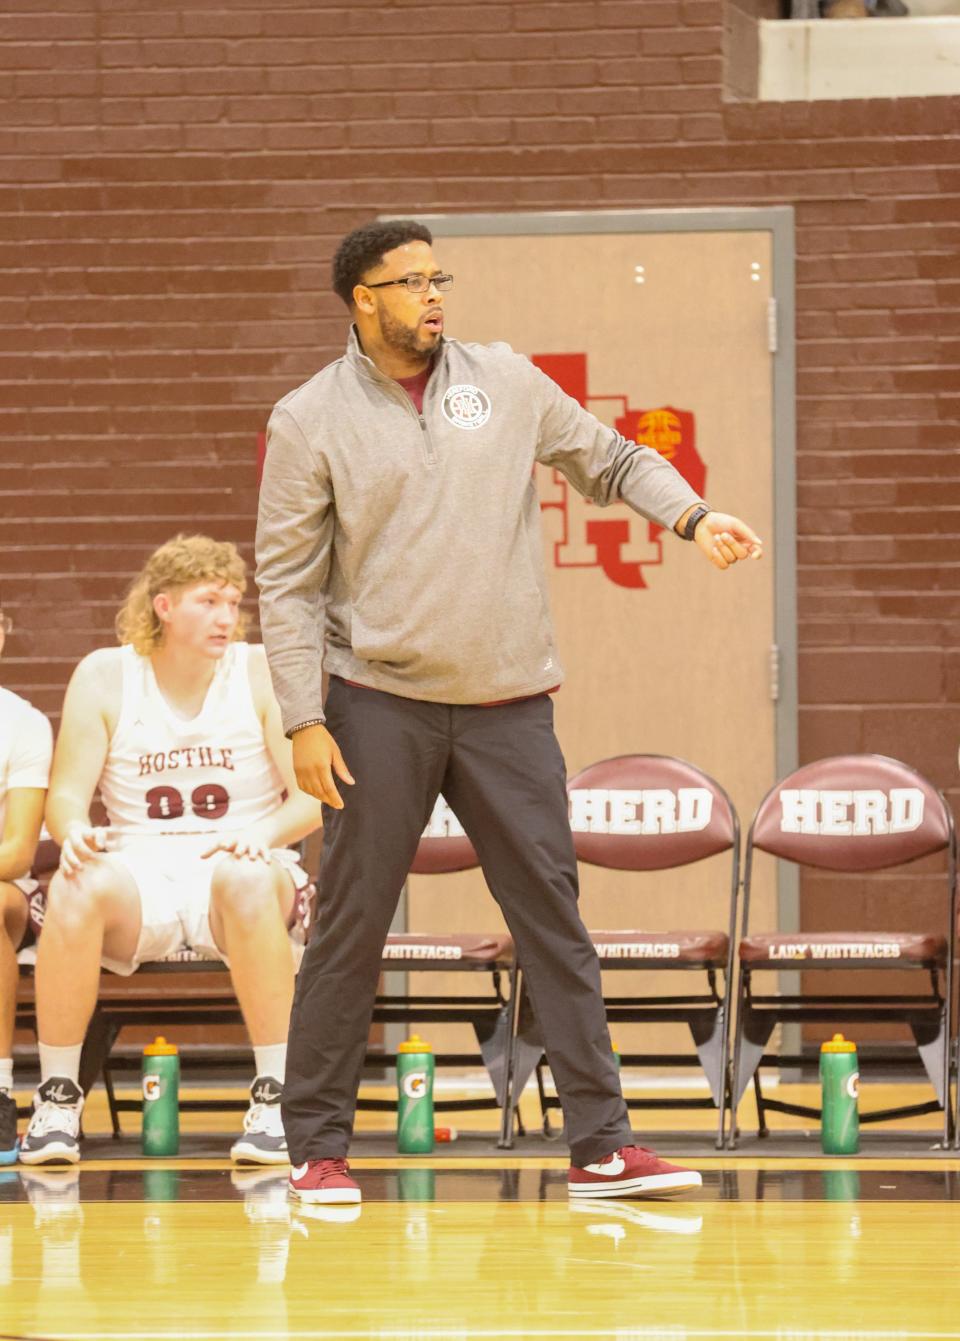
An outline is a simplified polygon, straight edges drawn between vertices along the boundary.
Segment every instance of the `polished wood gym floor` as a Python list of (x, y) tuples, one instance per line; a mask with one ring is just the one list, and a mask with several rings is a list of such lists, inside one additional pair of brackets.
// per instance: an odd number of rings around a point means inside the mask
[[(287, 1201), (285, 1170), (232, 1169), (224, 1158), (145, 1160), (130, 1156), (92, 1159), (65, 1172), (14, 1166), (0, 1170), (0, 1337), (51, 1341), (183, 1338), (210, 1341), (270, 1338), (570, 1338), (819, 1337), (895, 1338), (960, 1337), (960, 1159), (919, 1146), (911, 1158), (891, 1158), (880, 1150), (856, 1159), (801, 1158), (747, 1153), (686, 1159), (704, 1172), (703, 1190), (673, 1201), (567, 1201), (563, 1157), (506, 1155), (476, 1159), (449, 1147), (435, 1158), (356, 1157), (351, 1161), (365, 1192), (361, 1208), (308, 1208)], [(658, 1137), (661, 1154), (675, 1153)]]

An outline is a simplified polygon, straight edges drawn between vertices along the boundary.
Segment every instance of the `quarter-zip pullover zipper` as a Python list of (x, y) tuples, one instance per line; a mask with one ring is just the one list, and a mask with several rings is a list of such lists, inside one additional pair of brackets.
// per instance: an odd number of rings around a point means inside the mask
[(377, 370), (376, 380), (382, 381), (390, 394), (401, 398), (407, 411), (417, 419), (422, 435), (422, 450), (424, 462), (427, 467), (432, 468), (438, 464), (438, 458), (425, 417), (422, 413), (418, 413), (408, 393), (393, 380)]
[(428, 467), (432, 467), (436, 466), (438, 460), (425, 418), (421, 413), (418, 418), (423, 437), (424, 458)]

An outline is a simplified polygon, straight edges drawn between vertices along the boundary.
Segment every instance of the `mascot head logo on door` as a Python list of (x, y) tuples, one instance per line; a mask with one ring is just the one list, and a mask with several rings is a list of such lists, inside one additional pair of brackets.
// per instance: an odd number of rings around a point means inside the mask
[[(620, 502), (600, 511), (577, 493), (559, 471), (553, 470), (551, 484), (540, 504), (546, 516), (554, 510), (554, 525), (559, 522), (560, 538), (554, 542), (554, 562), (556, 567), (598, 567), (615, 585), (636, 589), (647, 587), (643, 569), (663, 564), (661, 526), (647, 521)], [(705, 496), (707, 468), (696, 450), (694, 413), (667, 405), (653, 409), (631, 408), (624, 394), (590, 394), (587, 382), (587, 357), (584, 353), (533, 355), (531, 360), (586, 409), (600, 401), (621, 405), (613, 425), (623, 436), (656, 450), (669, 460), (701, 497)]]

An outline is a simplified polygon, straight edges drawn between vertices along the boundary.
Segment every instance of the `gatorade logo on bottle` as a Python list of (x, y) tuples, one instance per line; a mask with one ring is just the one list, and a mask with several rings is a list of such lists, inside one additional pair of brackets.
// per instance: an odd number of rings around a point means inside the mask
[(414, 1100), (422, 1098), (426, 1091), (426, 1073), (422, 1071), (415, 1071), (407, 1074), (403, 1079), (402, 1085), (404, 1094), (409, 1098)]
[(853, 1072), (847, 1078), (845, 1084), (846, 1095), (852, 1100), (857, 1101), (859, 1093), (859, 1072)]
[(160, 1096), (160, 1077), (156, 1074), (146, 1074), (143, 1078), (143, 1094), (144, 1100), (148, 1101), (157, 1100)]

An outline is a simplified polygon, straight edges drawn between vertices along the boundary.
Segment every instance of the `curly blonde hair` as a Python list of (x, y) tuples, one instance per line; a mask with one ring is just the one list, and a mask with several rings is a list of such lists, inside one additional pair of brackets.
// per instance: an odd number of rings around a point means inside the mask
[[(177, 592), (197, 583), (212, 580), (235, 586), (242, 594), (246, 588), (246, 566), (235, 545), (230, 542), (219, 542), (202, 535), (178, 535), (157, 549), (131, 584), (126, 598), (116, 618), (116, 631), (121, 644), (131, 644), (140, 655), (148, 656), (163, 643), (164, 627), (154, 608), (154, 597), (163, 592)], [(243, 640), (246, 619), (242, 613), (233, 635), (233, 640)]]

